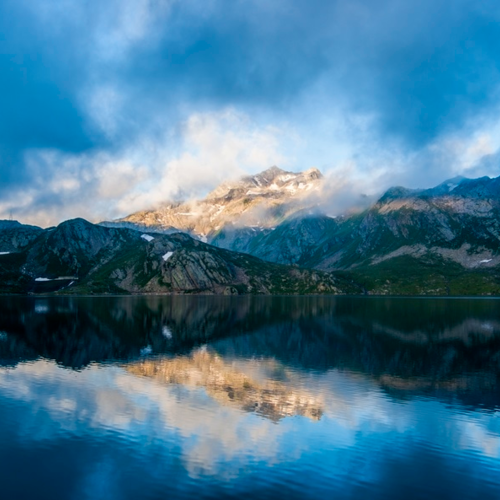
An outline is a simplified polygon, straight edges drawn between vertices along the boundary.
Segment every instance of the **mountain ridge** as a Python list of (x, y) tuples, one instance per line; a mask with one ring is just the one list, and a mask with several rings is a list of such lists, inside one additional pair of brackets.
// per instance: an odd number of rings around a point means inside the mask
[[(479, 179), (451, 179), (434, 188), (423, 190), (412, 190), (401, 187), (389, 188), (371, 207), (357, 214), (335, 217), (331, 217), (316, 209), (316, 215), (303, 211), (303, 217), (289, 216), (273, 230), (255, 235), (241, 228), (228, 228), (215, 236), (211, 243), (224, 247), (246, 251), (268, 260), (323, 269), (348, 269), (379, 262), (390, 257), (393, 252), (422, 254), (426, 250), (450, 259), (468, 268), (474, 267), (474, 254), (478, 257), (475, 261), (492, 266), (500, 264), (500, 178), (483, 177)], [(306, 252), (300, 252), (299, 240), (314, 238), (314, 248), (308, 248)], [(324, 227), (322, 231), (318, 232), (317, 225)], [(244, 234), (250, 236), (245, 241)]]
[[(201, 201), (166, 205), (162, 211), (140, 212), (122, 220), (94, 225), (82, 219), (76, 219), (45, 230), (12, 222), (0, 224), (0, 275), (9, 276), (10, 284), (18, 282), (5, 264), (10, 260), (21, 275), (54, 280), (63, 276), (78, 278), (78, 284), (59, 283), (74, 290), (128, 293), (329, 293), (414, 294), (500, 294), (500, 177), (471, 179), (455, 177), (429, 189), (390, 188), (365, 210), (336, 216), (326, 215), (317, 201), (326, 182), (317, 169), (294, 174), (273, 166), (262, 173), (222, 184)], [(167, 273), (161, 257), (167, 255), (171, 265)], [(38, 284), (31, 288), (35, 291), (46, 285)], [(21, 240), (17, 233), (30, 236)]]
[(159, 293), (170, 294), (197, 293), (230, 295), (247, 294), (361, 293), (362, 289), (349, 279), (320, 271), (303, 269), (263, 261), (255, 257), (211, 246), (180, 232), (168, 235), (143, 233), (127, 228), (109, 228), (93, 224), (83, 219), (73, 219), (62, 223), (57, 227), (42, 231), (35, 240), (26, 247), (15, 252), (0, 253), (0, 293), (46, 293), (59, 292), (67, 294), (108, 293)]
[(314, 168), (298, 173), (289, 172), (274, 166), (258, 174), (223, 183), (208, 194), (204, 199), (186, 202), (168, 203), (157, 209), (137, 212), (121, 219), (100, 223), (108, 227), (117, 227), (124, 224), (138, 229), (151, 228), (158, 232), (170, 232), (173, 228), (185, 232), (204, 241), (208, 241), (216, 232), (229, 224), (247, 227), (266, 228), (273, 227), (286, 217), (301, 209), (314, 205), (313, 196), (318, 193), (323, 185), (323, 177), (320, 171)]

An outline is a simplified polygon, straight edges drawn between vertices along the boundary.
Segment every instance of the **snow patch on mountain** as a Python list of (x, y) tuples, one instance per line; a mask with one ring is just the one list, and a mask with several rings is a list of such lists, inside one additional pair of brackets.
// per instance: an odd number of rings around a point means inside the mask
[(172, 251), (165, 253), (162, 257), (162, 258), (165, 262), (168, 261), (173, 254), (175, 252), (170, 252)]

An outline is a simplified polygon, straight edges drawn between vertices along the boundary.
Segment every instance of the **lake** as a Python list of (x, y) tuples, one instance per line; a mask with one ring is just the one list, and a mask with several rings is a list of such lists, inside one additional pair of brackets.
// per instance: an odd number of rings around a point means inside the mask
[(253, 498), (424, 499), (500, 499), (500, 299), (440, 299), (315, 297), (12, 297), (0, 297), (0, 499), (100, 499)]

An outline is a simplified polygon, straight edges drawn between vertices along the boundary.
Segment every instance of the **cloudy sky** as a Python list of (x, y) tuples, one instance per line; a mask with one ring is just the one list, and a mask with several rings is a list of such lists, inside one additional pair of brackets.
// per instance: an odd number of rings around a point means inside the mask
[(500, 4), (495, 0), (238, 0), (3, 0), (0, 4), (0, 215), (46, 226), (77, 215), (96, 221), (119, 216), (171, 199), (203, 195), (223, 179), (262, 170), (274, 164), (294, 172), (317, 166), (333, 181), (371, 195), (393, 184), (427, 188), (455, 175), (500, 175)]

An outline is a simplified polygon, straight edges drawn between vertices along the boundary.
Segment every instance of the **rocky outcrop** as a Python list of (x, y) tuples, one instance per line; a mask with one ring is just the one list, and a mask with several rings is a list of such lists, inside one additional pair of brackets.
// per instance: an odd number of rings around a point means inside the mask
[(148, 226), (157, 231), (171, 232), (172, 226), (206, 240), (218, 247), (250, 254), (270, 262), (328, 270), (365, 268), (402, 255), (455, 263), (467, 269), (493, 268), (500, 264), (500, 178), (492, 179), (485, 177), (479, 179), (453, 178), (431, 189), (422, 190), (399, 187), (390, 188), (374, 205), (360, 213), (332, 217), (319, 212), (317, 195), (325, 188), (321, 173), (314, 169), (296, 174), (273, 167), (257, 175), (222, 184), (203, 200), (186, 204), (168, 205), (158, 210), (134, 214), (117, 223)]
[[(257, 293), (350, 293), (452, 295), (500, 295), (500, 179), (481, 178), (477, 179), (454, 178), (432, 189), (412, 190), (400, 187), (391, 188), (371, 207), (357, 214), (327, 216), (312, 205), (318, 201), (312, 196), (322, 190), (323, 179), (317, 169), (295, 174), (274, 167), (260, 174), (222, 185), (200, 202), (165, 206), (158, 210), (133, 215), (111, 227), (93, 225), (78, 219), (44, 231), (36, 227), (32, 236), (13, 253), (0, 252), (0, 292), (24, 291), (32, 283), (31, 290), (50, 292), (63, 288), (88, 293), (207, 293), (226, 294)], [(192, 235), (172, 233), (174, 225)], [(34, 282), (38, 279), (51, 279), (50, 283)]]
[(44, 231), (28, 249), (26, 263), (23, 270), (34, 278), (38, 277), (55, 278), (63, 276), (74, 276), (82, 279), (97, 265), (101, 264), (131, 243), (140, 241), (140, 234), (135, 231), (111, 229), (92, 224), (83, 219), (73, 219), (62, 223), (55, 228)]

